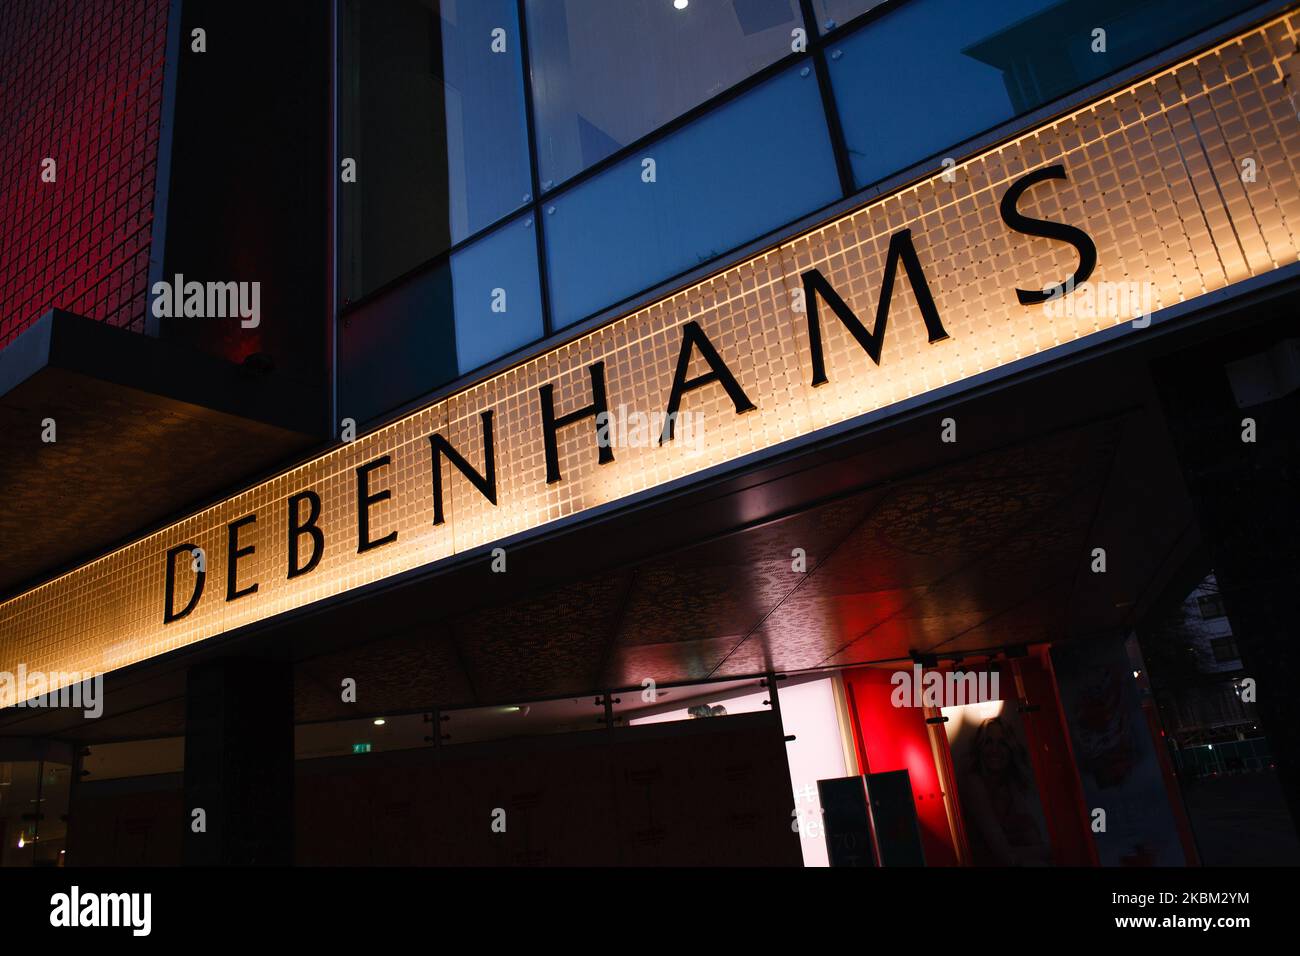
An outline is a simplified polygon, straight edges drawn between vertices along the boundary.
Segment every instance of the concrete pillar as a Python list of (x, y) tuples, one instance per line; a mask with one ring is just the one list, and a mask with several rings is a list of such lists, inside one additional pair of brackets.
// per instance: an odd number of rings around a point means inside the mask
[[(186, 811), (184, 857), (186, 865), (287, 865), (293, 863), (293, 673), (291, 663), (263, 660), (223, 659), (197, 665), (188, 672), (187, 687), (184, 786)], [(195, 832), (196, 810), (203, 810), (204, 831)]]

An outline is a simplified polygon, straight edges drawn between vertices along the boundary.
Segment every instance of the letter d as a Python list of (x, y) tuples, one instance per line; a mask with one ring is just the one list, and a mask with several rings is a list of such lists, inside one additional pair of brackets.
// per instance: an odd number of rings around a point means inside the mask
[(193, 543), (184, 543), (167, 551), (165, 583), (165, 606), (164, 625), (186, 616), (191, 612), (201, 597), (205, 582), (206, 570), (197, 571), (194, 589), (188, 603), (180, 612), (173, 612), (174, 602), (176, 558), (182, 554), (190, 554), (198, 548)]

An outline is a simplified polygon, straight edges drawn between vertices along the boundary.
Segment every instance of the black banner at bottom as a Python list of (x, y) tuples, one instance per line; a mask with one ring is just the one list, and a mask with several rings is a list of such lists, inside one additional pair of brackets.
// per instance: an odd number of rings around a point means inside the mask
[(516, 934), (521, 944), (599, 946), (643, 937), (648, 944), (686, 932), (723, 937), (745, 926), (788, 934), (861, 934), (864, 943), (884, 932), (942, 946), (1015, 939), (1147, 938), (1184, 941), (1194, 935), (1225, 944), (1255, 931), (1278, 932), (1290, 924), (1286, 871), (1259, 869), (917, 869), (802, 870), (708, 869), (516, 870), (484, 869), (66, 869), (0, 870), (0, 911), (6, 940), (71, 938), (127, 944), (149, 940), (210, 943), (253, 939), (338, 946), (353, 938), (373, 944), (379, 931), (395, 945), (408, 934), (493, 943)]

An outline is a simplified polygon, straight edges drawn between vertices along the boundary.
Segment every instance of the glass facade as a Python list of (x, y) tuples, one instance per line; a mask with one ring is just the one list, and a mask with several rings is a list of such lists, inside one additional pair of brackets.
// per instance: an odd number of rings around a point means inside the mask
[(855, 18), (887, 3), (890, 0), (811, 0), (819, 31), (825, 34), (845, 25)]
[(526, 0), (537, 130), (538, 165), (543, 189), (550, 188), (611, 155), (792, 52), (794, 28), (803, 26), (796, 0), (745, 0), (686, 3), (680, 10), (666, 0), (650, 2), (595, 0)]
[(459, 370), (466, 372), (543, 336), (543, 324), (534, 222), (530, 214), (511, 222), (451, 256), (452, 308), (454, 315), (456, 350)]
[(547, 205), (545, 223), (554, 327), (567, 326), (662, 281), (683, 272), (839, 198), (840, 192), (829, 134), (822, 116), (816, 79), (796, 66), (560, 195)]
[(903, 4), (828, 47), (828, 63), (856, 186), (867, 186), (982, 132), (1099, 79), (1253, 4), (1242, 0), (1006, 0), (994, 5), (972, 4), (965, 0), (915, 0)]
[(67, 834), (67, 817), (72, 768), (69, 764), (43, 760), (0, 762), (0, 867), (23, 866), (62, 866)]
[(346, 251), (339, 275), (344, 298), (355, 300), (433, 258), (520, 208), (532, 198), (517, 7), (515, 0), (386, 0), (380, 4), (349, 0), (341, 4), (339, 160), (355, 160), (355, 182), (343, 177), (339, 194), (341, 240)]
[(339, 185), (340, 415), (368, 422), (549, 335), (608, 310), (850, 195), (1054, 100), (1255, 5), (1245, 0), (1010, 0), (993, 6), (954, 0), (495, 0), (340, 0), (338, 161), (355, 160), (355, 181)]

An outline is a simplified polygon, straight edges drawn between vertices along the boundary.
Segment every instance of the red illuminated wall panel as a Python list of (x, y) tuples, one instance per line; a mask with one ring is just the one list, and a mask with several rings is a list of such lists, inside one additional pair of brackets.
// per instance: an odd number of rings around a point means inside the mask
[(926, 862), (929, 866), (950, 866), (958, 863), (943, 797), (943, 786), (935, 762), (923, 709), (915, 707), (894, 707), (890, 699), (894, 688), (890, 681), (893, 671), (884, 669), (863, 668), (845, 672), (860, 766), (864, 772), (908, 771), (913, 792)]
[[(166, 45), (168, 0), (5, 0), (0, 26), (0, 223), (0, 349), (51, 307), (61, 308), (121, 327), (143, 332)], [(42, 160), (55, 159), (57, 181), (42, 182)]]

